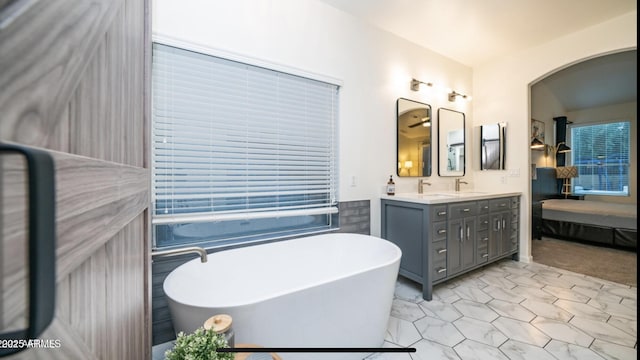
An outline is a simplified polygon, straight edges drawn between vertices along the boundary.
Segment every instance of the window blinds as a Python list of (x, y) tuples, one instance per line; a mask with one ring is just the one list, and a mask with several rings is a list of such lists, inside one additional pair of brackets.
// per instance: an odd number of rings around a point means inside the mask
[(598, 124), (580, 125), (571, 126), (571, 149), (572, 163), (579, 169), (579, 176), (573, 185), (581, 187), (577, 192), (589, 191), (594, 192), (616, 192), (627, 193), (629, 184), (630, 144), (630, 125), (628, 121)]
[(152, 141), (154, 224), (293, 216), (337, 212), (336, 120), (338, 107), (338, 86), (310, 79), (165, 45), (154, 42), (152, 74)]

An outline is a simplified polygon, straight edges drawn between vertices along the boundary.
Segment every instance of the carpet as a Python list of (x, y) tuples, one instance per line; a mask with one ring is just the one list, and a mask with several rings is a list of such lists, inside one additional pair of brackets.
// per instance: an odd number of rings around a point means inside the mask
[(631, 286), (637, 287), (637, 253), (635, 252), (605, 247), (543, 237), (542, 240), (532, 240), (532, 256), (534, 262), (575, 272)]

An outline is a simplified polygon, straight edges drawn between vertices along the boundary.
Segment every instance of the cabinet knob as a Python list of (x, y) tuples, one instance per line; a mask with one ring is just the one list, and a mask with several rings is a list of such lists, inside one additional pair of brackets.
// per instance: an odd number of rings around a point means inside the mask
[(447, 251), (447, 249), (446, 249), (442, 248), (444, 249), (440, 249), (436, 252), (439, 254), (446, 253)]
[(435, 271), (438, 273), (442, 273), (446, 272), (446, 268), (440, 268)]

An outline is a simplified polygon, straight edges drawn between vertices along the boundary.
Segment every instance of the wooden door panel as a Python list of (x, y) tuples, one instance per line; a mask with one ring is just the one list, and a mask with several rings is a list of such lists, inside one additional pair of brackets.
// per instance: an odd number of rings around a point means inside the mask
[[(149, 272), (149, 171), (147, 167), (148, 91), (148, 68), (150, 61), (149, 0), (38, 0), (24, 13), (0, 28), (0, 140), (47, 150), (53, 156), (56, 170), (56, 280), (56, 314), (53, 322), (40, 338), (61, 340), (62, 346), (57, 349), (33, 349), (18, 354), (13, 358), (64, 359), (150, 359)], [(0, 291), (0, 324), (21, 320), (14, 313), (19, 313), (25, 302), (14, 290), (24, 287), (24, 259), (26, 231), (23, 181), (14, 179), (9, 167), (4, 159), (0, 163)]]

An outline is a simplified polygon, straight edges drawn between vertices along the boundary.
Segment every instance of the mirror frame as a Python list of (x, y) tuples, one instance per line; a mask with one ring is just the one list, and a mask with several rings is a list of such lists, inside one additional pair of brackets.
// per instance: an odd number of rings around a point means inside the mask
[(400, 154), (401, 146), (400, 118), (402, 114), (400, 112), (400, 101), (406, 101), (420, 106), (403, 111), (403, 114), (410, 110), (423, 107), (427, 109), (430, 118), (431, 126), (429, 126), (428, 135), (429, 140), (428, 149), (428, 158), (424, 155), (424, 151), (427, 147), (426, 144), (423, 148), (423, 156), (422, 160), (423, 166), (418, 166), (418, 173), (415, 175), (411, 175), (401, 174), (402, 169), (399, 165), (396, 170), (396, 175), (399, 177), (430, 177), (432, 174), (433, 135), (433, 127), (434, 119), (431, 105), (410, 99), (401, 97), (396, 100), (396, 163), (401, 164)]
[[(495, 124), (490, 124), (480, 125), (480, 170), (504, 170), (504, 163), (506, 151), (505, 140), (506, 129), (507, 125), (503, 123), (497, 123)], [(488, 162), (485, 155), (486, 153), (485, 142), (490, 141), (498, 141), (497, 159), (489, 163), (495, 164), (487, 168)], [(485, 134), (488, 133), (487, 129), (495, 127), (498, 129), (495, 133), (498, 138), (485, 139)], [(493, 166), (497, 164), (497, 167)]]
[[(466, 151), (466, 135), (465, 114), (462, 112), (445, 108), (438, 108), (438, 176), (443, 177), (460, 177), (465, 175), (466, 169), (466, 160), (467, 156)], [(461, 127), (449, 127), (449, 128), (462, 130), (462, 144), (463, 148), (462, 151), (463, 159), (461, 171), (453, 171), (446, 169), (447, 161), (443, 161), (443, 156), (447, 157), (448, 152), (446, 146), (446, 139), (443, 133), (444, 129), (442, 116), (448, 112), (452, 113), (452, 115), (461, 116)]]

